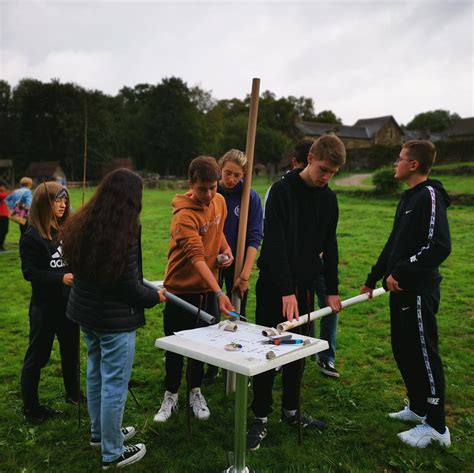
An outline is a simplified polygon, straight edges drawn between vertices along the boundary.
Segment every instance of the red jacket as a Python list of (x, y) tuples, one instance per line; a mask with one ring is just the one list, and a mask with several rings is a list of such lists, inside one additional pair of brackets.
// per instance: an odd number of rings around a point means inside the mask
[(0, 217), (8, 217), (9, 215), (9, 210), (4, 200), (7, 196), (10, 193), (6, 193), (0, 192)]

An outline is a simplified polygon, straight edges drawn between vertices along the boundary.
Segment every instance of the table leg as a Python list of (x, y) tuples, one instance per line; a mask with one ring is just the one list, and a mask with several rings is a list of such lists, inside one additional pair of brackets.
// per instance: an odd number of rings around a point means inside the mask
[(248, 376), (236, 374), (236, 387), (235, 410), (235, 421), (234, 444), (234, 473), (244, 473), (248, 471), (245, 464), (246, 446), (246, 431), (247, 409)]

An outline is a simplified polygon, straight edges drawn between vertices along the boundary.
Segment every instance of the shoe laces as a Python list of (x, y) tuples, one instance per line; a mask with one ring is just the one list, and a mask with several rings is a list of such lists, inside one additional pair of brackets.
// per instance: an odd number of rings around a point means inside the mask
[(124, 453), (136, 453), (140, 451), (140, 448), (135, 445), (130, 445), (132, 446), (125, 446), (124, 449)]
[(249, 436), (260, 436), (262, 432), (264, 432), (266, 428), (266, 422), (258, 421), (254, 421), (251, 426), (248, 433)]
[(422, 422), (422, 423), (417, 425), (413, 428), (412, 429), (413, 434), (417, 434), (422, 435), (420, 434), (426, 433), (424, 432), (431, 429), (431, 428), (426, 422)]
[(192, 394), (191, 402), (192, 406), (197, 408), (198, 409), (202, 409), (206, 407), (207, 407), (207, 403), (204, 397), (201, 392), (196, 392)]
[(160, 412), (170, 409), (174, 409), (173, 408), (175, 404), (175, 401), (172, 396), (167, 395), (167, 396), (164, 397), (162, 404), (159, 411)]

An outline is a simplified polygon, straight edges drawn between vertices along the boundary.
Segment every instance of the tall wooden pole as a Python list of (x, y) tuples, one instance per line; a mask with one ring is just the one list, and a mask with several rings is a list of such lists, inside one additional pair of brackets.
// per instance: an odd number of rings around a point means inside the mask
[[(245, 257), (246, 249), (246, 239), (251, 185), (252, 181), (254, 152), (255, 144), (257, 122), (259, 99), (260, 79), (254, 78), (252, 81), (252, 88), (250, 102), (246, 148), (247, 166), (243, 185), (242, 198), (240, 207), (238, 236), (234, 275), (234, 284), (241, 273)], [(228, 395), (235, 392), (235, 386), (236, 382), (235, 373), (227, 372), (226, 393)], [(238, 313), (240, 313), (240, 309), (241, 301), (237, 294), (233, 293), (232, 302)]]

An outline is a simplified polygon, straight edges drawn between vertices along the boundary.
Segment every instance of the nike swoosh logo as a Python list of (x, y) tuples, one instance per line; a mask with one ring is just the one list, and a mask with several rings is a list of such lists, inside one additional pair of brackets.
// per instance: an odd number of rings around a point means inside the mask
[(403, 307), (401, 308), (403, 312), (404, 311), (405, 311), (409, 309), (411, 307)]
[(404, 212), (406, 213), (404, 214), (407, 214), (413, 211), (414, 210), (409, 210)]

